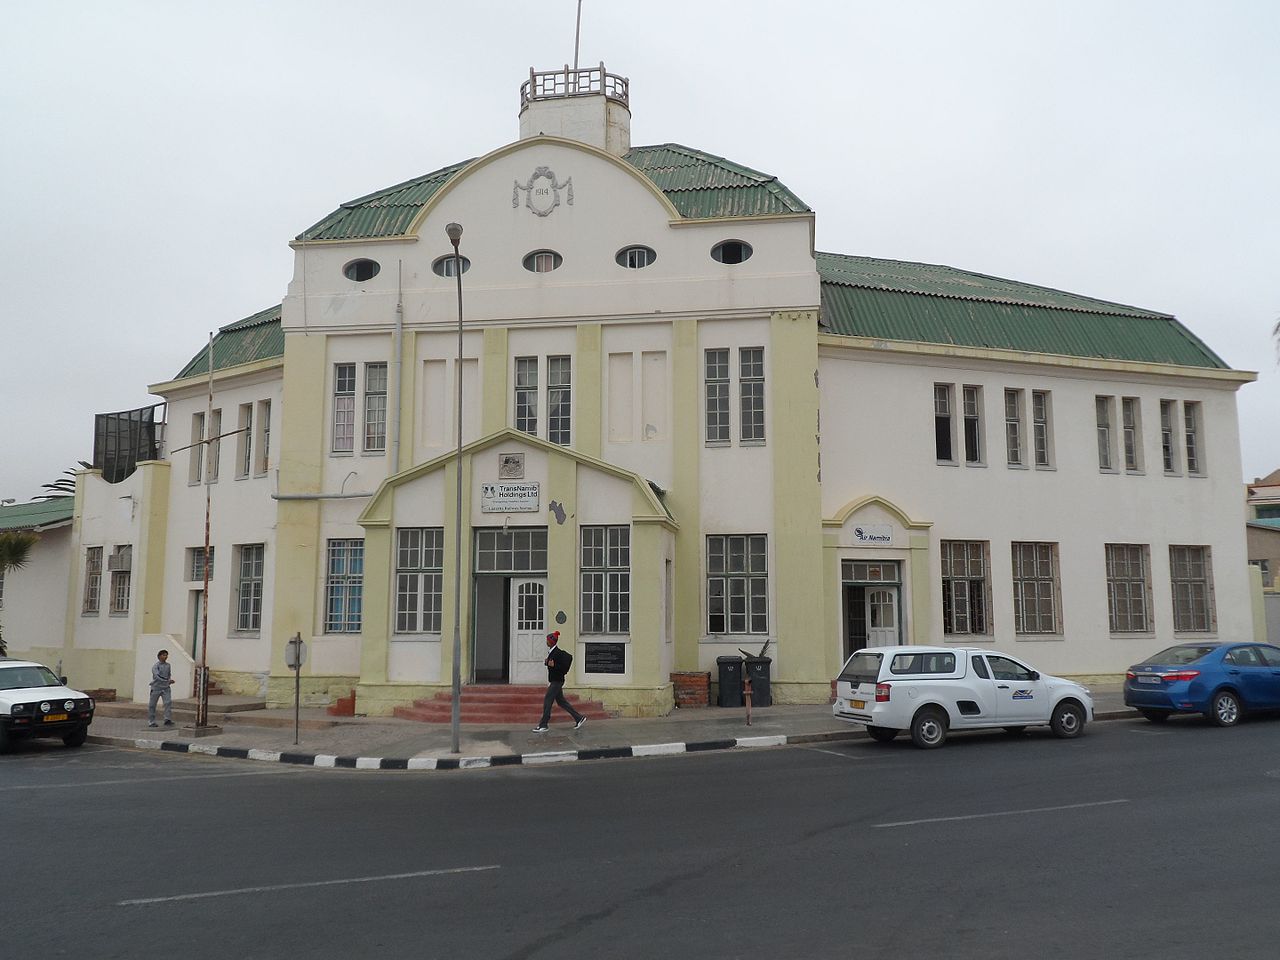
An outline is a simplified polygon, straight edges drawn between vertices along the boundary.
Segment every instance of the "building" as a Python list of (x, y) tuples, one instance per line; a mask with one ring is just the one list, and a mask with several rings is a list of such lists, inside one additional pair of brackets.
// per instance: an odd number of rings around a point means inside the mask
[[(518, 141), (344, 204), (294, 239), (295, 269), (281, 304), (228, 326), (175, 377), (150, 387), (167, 405), (167, 431), (99, 428), (120, 443), (78, 482), (63, 646), (32, 653), (66, 659), (96, 687), (142, 675), (159, 645), (197, 659), (206, 615), (209, 661), (224, 690), (291, 698), (283, 643), (297, 633), (309, 642), (303, 689), (317, 701), (356, 690), (358, 712), (382, 715), (449, 685), (459, 553), (464, 677), (487, 683), (541, 683), (544, 633), (557, 628), (576, 661), (569, 686), (626, 715), (657, 715), (672, 708), (671, 672), (714, 669), (717, 656), (769, 646), (776, 699), (824, 703), (843, 658), (862, 645), (917, 641), (990, 643), (1058, 674), (1111, 674), (1175, 638), (1252, 635), (1254, 621), (1238, 487), (1241, 468), (1234, 392), (1254, 375), (1232, 370), (1172, 316), (953, 268), (814, 251), (815, 212), (775, 178), (695, 148), (630, 145), (629, 82), (599, 67), (532, 74), (522, 89)], [(212, 515), (207, 598), (204, 539), (206, 493)], [(445, 229), (463, 225), (457, 260)]]

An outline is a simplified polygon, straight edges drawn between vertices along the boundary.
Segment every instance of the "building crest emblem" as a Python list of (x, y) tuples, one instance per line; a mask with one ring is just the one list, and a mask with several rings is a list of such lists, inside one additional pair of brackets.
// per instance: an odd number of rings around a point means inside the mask
[(573, 204), (574, 197), (571, 177), (562, 182), (558, 181), (553, 171), (546, 167), (537, 167), (526, 183), (522, 185), (518, 180), (513, 182), (512, 203), (513, 208), (519, 207), (519, 195), (522, 190), (525, 195), (525, 206), (539, 217), (547, 217), (561, 202), (560, 191), (564, 190), (566, 194), (565, 202), (569, 205)]

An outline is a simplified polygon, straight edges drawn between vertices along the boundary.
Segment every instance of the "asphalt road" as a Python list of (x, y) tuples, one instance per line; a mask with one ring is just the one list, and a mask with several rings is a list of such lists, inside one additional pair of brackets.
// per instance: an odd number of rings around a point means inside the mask
[(421, 773), (325, 770), (58, 744), (29, 744), (0, 759), (0, 885), (0, 957), (361, 958), (383, 955), (420, 958), (857, 958), (1275, 958), (1280, 950), (1280, 914), (1274, 897), (1280, 870), (1280, 720), (1259, 720), (1225, 732), (1189, 720), (1156, 727), (1140, 722), (1096, 723), (1080, 741), (1059, 741), (1046, 734), (957, 736), (938, 752), (870, 741), (545, 767)]

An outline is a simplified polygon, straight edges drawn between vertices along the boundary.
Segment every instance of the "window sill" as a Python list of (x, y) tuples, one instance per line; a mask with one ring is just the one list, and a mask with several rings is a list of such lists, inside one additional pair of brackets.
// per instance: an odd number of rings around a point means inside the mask
[(1202, 472), (1196, 473), (1188, 473), (1187, 476), (1190, 479), (1207, 479), (1207, 474)]
[(1037, 464), (1034, 468), (1035, 470), (1045, 472), (1056, 472), (1056, 465), (1048, 464)]
[(631, 637), (629, 633), (627, 634), (597, 634), (579, 635), (576, 642), (583, 643), (631, 643)]
[(727, 448), (732, 446), (731, 441), (708, 440), (703, 442), (705, 447), (712, 448)]
[(349, 458), (354, 456), (354, 451), (330, 451), (328, 456), (332, 458)]
[(987, 468), (988, 464), (984, 462), (980, 461), (976, 461), (972, 462), (966, 461), (965, 466), (969, 468), (980, 468), (984, 469)]
[(1119, 475), (1120, 471), (1115, 468), (1106, 468), (1100, 467), (1098, 470), (1099, 473), (1103, 475)]
[(1176, 638), (1191, 640), (1204, 640), (1217, 639), (1218, 635), (1217, 630), (1205, 631), (1179, 631), (1175, 629), (1173, 632)]
[(1167, 470), (1163, 472), (1163, 476), (1170, 478), (1179, 478), (1184, 475), (1179, 471), (1167, 471)]
[(260, 631), (250, 631), (232, 630), (227, 633), (228, 639), (259, 639), (261, 635)]
[(100, 616), (100, 612), (96, 610), (92, 611), (82, 611), (81, 616), (82, 618), (89, 617), (96, 618)]
[(962, 645), (974, 643), (994, 643), (995, 639), (992, 635), (972, 634), (944, 634), (944, 642)]
[(1026, 634), (1020, 633), (1015, 635), (1015, 642), (1060, 642), (1066, 639), (1062, 633), (1046, 634)]
[(734, 643), (740, 643), (746, 641), (761, 642), (768, 640), (771, 646), (776, 642), (775, 638), (767, 634), (744, 634), (737, 634), (705, 635), (699, 638), (699, 643), (713, 644)]
[(1013, 470), (1025, 471), (1029, 470), (1028, 465), (1019, 463), (1007, 463), (1006, 465), (1008, 469)]
[(1144, 476), (1146, 475), (1145, 471), (1136, 469), (1125, 469), (1125, 475), (1130, 476)]
[(367, 458), (378, 458), (386, 456), (386, 449), (381, 450), (365, 450), (361, 451), (361, 456)]
[(764, 447), (768, 444), (765, 440), (739, 440), (739, 447), (754, 447), (759, 448)]
[(109, 613), (109, 617), (119, 619), (127, 618), (129, 615), (129, 611), (113, 611)]
[(935, 461), (937, 465), (941, 466), (954, 467), (959, 467), (959, 462), (952, 460), (942, 460), (940, 459)]
[(1114, 640), (1152, 640), (1156, 638), (1158, 634), (1149, 631), (1145, 632), (1141, 631), (1125, 632), (1111, 631), (1108, 636)]

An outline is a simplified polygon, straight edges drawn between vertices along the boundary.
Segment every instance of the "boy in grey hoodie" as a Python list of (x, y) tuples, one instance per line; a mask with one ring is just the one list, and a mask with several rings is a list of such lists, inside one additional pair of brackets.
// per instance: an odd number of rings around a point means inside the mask
[(148, 727), (156, 727), (156, 709), (157, 701), (162, 698), (164, 703), (164, 727), (173, 726), (172, 715), (172, 695), (170, 687), (175, 683), (171, 676), (171, 667), (167, 662), (168, 650), (160, 650), (157, 655), (157, 662), (152, 666), (148, 710)]

